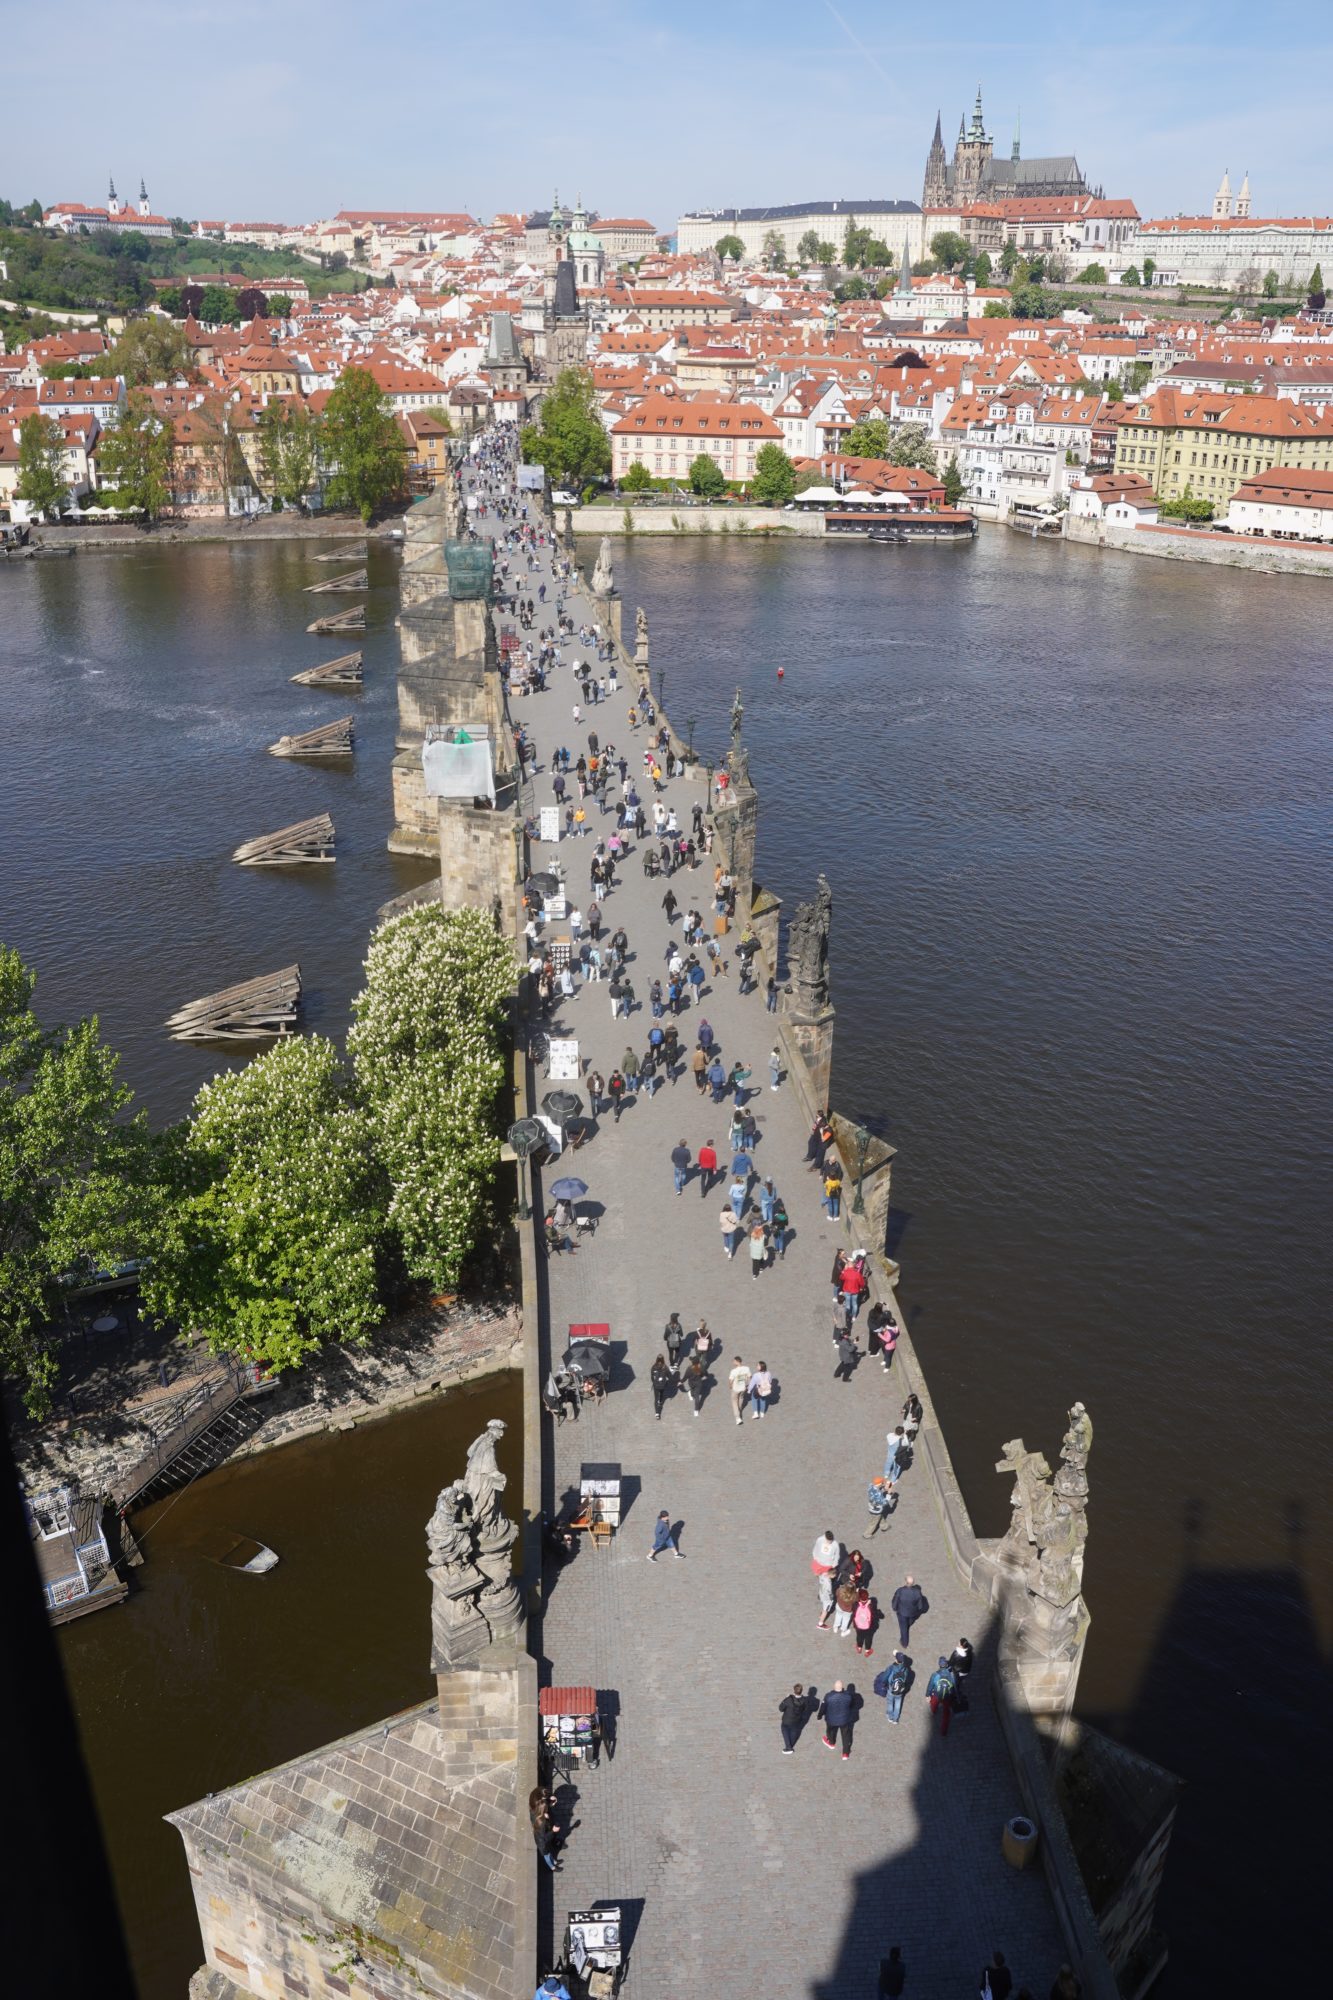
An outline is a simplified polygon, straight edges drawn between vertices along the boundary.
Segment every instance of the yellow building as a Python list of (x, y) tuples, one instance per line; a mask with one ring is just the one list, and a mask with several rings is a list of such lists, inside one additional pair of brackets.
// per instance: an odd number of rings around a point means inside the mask
[(1176, 391), (1165, 390), (1127, 408), (1116, 437), (1115, 471), (1137, 473), (1148, 479), (1161, 501), (1177, 500), (1190, 488), (1193, 498), (1210, 501), (1221, 511), (1244, 479), (1270, 469), (1333, 470), (1333, 413), (1266, 396), (1208, 395), (1187, 397)]

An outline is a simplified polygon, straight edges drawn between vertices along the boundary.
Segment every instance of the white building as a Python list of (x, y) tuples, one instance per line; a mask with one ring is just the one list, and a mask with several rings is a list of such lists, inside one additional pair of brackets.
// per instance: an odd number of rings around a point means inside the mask
[(86, 232), (90, 234), (123, 234), (133, 232), (149, 237), (169, 237), (173, 234), (170, 219), (153, 212), (146, 191), (146, 187), (142, 179), (138, 207), (133, 208), (118, 196), (112, 180), (109, 187), (108, 203), (105, 208), (90, 207), (80, 203), (57, 203), (43, 213), (43, 225), (70, 235)]
[(1224, 173), (1209, 215), (1155, 219), (1141, 224), (1137, 248), (1141, 259), (1152, 257), (1154, 285), (1196, 284), (1218, 288), (1257, 289), (1271, 270), (1282, 284), (1306, 285), (1316, 264), (1333, 254), (1333, 218), (1310, 216), (1279, 218), (1252, 217), (1248, 173), (1233, 200), (1228, 173)]
[(1231, 500), (1225, 517), (1227, 525), (1238, 533), (1308, 541), (1333, 541), (1333, 472), (1275, 468), (1243, 478)]
[(785, 261), (795, 262), (800, 239), (809, 231), (834, 246), (835, 259), (840, 258), (848, 226), (863, 228), (886, 243), (896, 263), (920, 261), (925, 253), (925, 219), (918, 205), (910, 201), (883, 200), (802, 202), (774, 207), (701, 210), (682, 215), (677, 222), (677, 249), (682, 255), (709, 252), (723, 236), (734, 235), (741, 240), (747, 261), (763, 258), (765, 242), (773, 235), (781, 239)]

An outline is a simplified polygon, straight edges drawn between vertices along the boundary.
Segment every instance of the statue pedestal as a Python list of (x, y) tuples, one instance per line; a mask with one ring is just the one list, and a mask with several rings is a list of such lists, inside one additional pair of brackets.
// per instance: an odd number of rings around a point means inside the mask
[(829, 1097), (835, 1011), (831, 1005), (816, 1014), (803, 1012), (793, 1006), (785, 1015), (786, 1032), (804, 1059), (815, 1101), (810, 1114), (812, 1118), (827, 1109)]
[(490, 1646), (492, 1635), (490, 1626), (474, 1602), (475, 1583), (464, 1581), (461, 1585), (451, 1572), (442, 1568), (430, 1568), (427, 1572), (433, 1587), (431, 1671), (435, 1673), (475, 1662)]

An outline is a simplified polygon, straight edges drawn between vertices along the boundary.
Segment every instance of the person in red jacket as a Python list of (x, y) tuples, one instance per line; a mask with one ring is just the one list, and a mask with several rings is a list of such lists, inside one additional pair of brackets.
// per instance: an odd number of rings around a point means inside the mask
[(697, 1163), (699, 1168), (702, 1196), (706, 1198), (719, 1172), (718, 1156), (711, 1140), (700, 1147), (697, 1158)]
[(859, 1312), (862, 1300), (868, 1288), (862, 1260), (862, 1252), (858, 1254), (845, 1265), (841, 1274), (840, 1287), (851, 1316), (854, 1320)]

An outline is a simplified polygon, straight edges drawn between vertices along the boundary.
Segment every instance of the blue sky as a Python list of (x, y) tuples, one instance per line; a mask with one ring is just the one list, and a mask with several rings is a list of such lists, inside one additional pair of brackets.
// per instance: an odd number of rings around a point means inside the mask
[(300, 222), (348, 205), (459, 208), (487, 216), (579, 193), (604, 213), (643, 214), (662, 228), (689, 206), (851, 196), (918, 197), (937, 104), (950, 144), (981, 80), (988, 126), (1006, 153), (1020, 110), (1025, 153), (1075, 151), (1090, 182), (1135, 199), (1144, 215), (1206, 210), (1223, 168), (1250, 172), (1256, 213), (1328, 213), (1333, 206), (1333, 149), (1326, 107), (1333, 13), (1289, 0), (1166, 6), (1130, 0), (1106, 11), (1034, 0), (1003, 19), (974, 0), (936, 11), (891, 0), (562, 0), (464, 8), (455, 0), (403, 0), (391, 7), (336, 0), (99, 0), (64, 0), (56, 12), (7, 0), (0, 66), (6, 81), (0, 191), (14, 199), (104, 201), (109, 170), (126, 194), (145, 176), (154, 206), (173, 214)]

